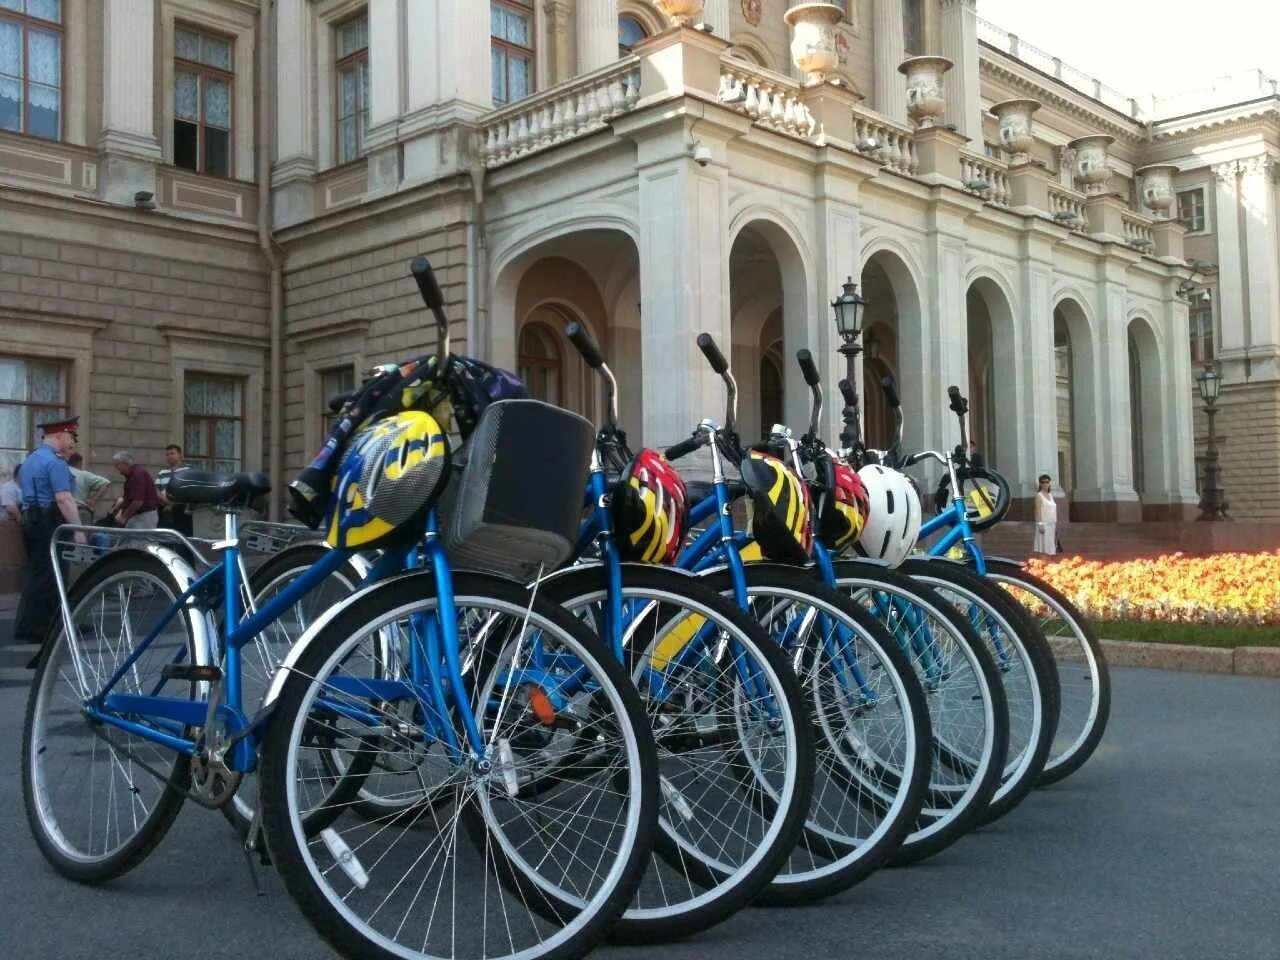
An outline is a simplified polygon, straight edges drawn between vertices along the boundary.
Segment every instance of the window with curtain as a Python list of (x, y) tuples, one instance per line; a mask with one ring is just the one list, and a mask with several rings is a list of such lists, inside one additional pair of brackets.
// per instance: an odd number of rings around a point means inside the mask
[(233, 132), (232, 96), (233, 92), (233, 39), (179, 23), (175, 26), (174, 101), (174, 165), (185, 169), (216, 176), (231, 177)]
[(1215, 356), (1213, 317), (1212, 302), (1197, 301), (1189, 311), (1189, 326), (1191, 357), (1193, 363), (1207, 363), (1212, 361)]
[(184, 452), (188, 464), (216, 471), (239, 471), (243, 460), (243, 383), (241, 379), (187, 371), (184, 380)]
[(355, 388), (354, 366), (350, 364), (320, 371), (320, 401), (322, 406), (321, 427), (321, 440), (327, 438), (337, 416), (329, 407), (329, 399), (337, 395), (351, 393)]
[(548, 327), (540, 323), (529, 323), (522, 329), (519, 342), (518, 371), (530, 397), (557, 405), (562, 404), (563, 360), (556, 334)]
[(534, 91), (534, 12), (532, 0), (491, 0), (491, 64), (492, 98), (495, 104), (505, 104), (525, 98)]
[(0, 129), (51, 139), (61, 138), (63, 73), (62, 57), (63, 41), (61, 0), (0, 0)]
[(337, 163), (341, 164), (351, 162), (363, 154), (365, 137), (369, 126), (370, 80), (368, 54), (368, 16), (366, 12), (335, 27), (336, 118), (337, 126)]
[(1205, 191), (1202, 187), (1177, 193), (1177, 201), (1178, 219), (1187, 227), (1188, 231), (1194, 233), (1207, 231), (1207, 224)]
[(0, 355), (0, 479), (11, 478), (13, 466), (21, 462), (40, 441), (36, 424), (69, 416), (67, 396), (67, 365), (56, 361)]
[(649, 36), (642, 23), (634, 16), (625, 14), (619, 17), (619, 57), (630, 54), (634, 46)]

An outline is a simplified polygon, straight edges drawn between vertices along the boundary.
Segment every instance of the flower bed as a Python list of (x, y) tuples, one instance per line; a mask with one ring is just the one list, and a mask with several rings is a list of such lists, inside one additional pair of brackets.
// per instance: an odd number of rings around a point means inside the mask
[(1027, 570), (1049, 582), (1090, 617), (1102, 620), (1138, 620), (1214, 624), (1280, 624), (1280, 550), (1267, 553), (1226, 553), (1203, 557), (1189, 557), (1178, 553), (1154, 558), (1115, 562), (1092, 561), (1076, 557), (1057, 559), (1034, 558), (1026, 562)]

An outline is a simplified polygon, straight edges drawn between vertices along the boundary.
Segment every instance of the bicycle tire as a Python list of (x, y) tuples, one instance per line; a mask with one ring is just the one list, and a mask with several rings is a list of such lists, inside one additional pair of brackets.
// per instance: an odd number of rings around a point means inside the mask
[[(1058, 709), (1057, 673), (1048, 644), (1038, 627), (1006, 592), (960, 563), (935, 558), (908, 558), (898, 570), (935, 588), (946, 598), (957, 597), (952, 602), (968, 613), (971, 608), (980, 613), (984, 629), (978, 631), (1003, 670), (1010, 715), (1010, 740), (1009, 757), (1001, 784), (980, 822), (991, 823), (1013, 810), (1031, 791), (1046, 762), (1056, 728)], [(1025, 685), (1025, 692), (1014, 693), (1014, 684)]]
[[(702, 777), (680, 770), (687, 762), (663, 744), (673, 740), (661, 730), (680, 729), (680, 718), (651, 695), (651, 684), (640, 683), (659, 744), (659, 766), (671, 797), (662, 797), (654, 852), (665, 865), (653, 864), (650, 872), (674, 872), (676, 885), (685, 878), (693, 883), (677, 887), (655, 875), (615, 926), (611, 940), (636, 943), (687, 936), (705, 930), (733, 915), (762, 891), (797, 844), (813, 786), (813, 744), (800, 687), (788, 662), (757, 623), (699, 579), (671, 569), (635, 564), (622, 565), (622, 599), (655, 603), (628, 625), (625, 655), (629, 675), (638, 680), (646, 675), (655, 658), (655, 643), (636, 641), (643, 620), (662, 619), (662, 632), (653, 638), (659, 650), (668, 638), (681, 640), (681, 630), (694, 616), (718, 627), (717, 643), (733, 638), (735, 667), (744, 655), (767, 674), (772, 703), (779, 699), (780, 730), (794, 738), (792, 774), (785, 777), (777, 798), (769, 793), (780, 785), (743, 782), (744, 801), (735, 813), (723, 814), (702, 806), (704, 798), (732, 793), (712, 781), (723, 780), (729, 754), (744, 755), (743, 746), (728, 746), (712, 759), (702, 747)], [(542, 595), (574, 612), (590, 612), (608, 596), (602, 567), (592, 566), (568, 571), (541, 586)], [(760, 843), (743, 842), (740, 866), (725, 862), (728, 852), (716, 851), (709, 861), (688, 835), (700, 823), (709, 831), (700, 836), (715, 845), (711, 829), (727, 820), (739, 832), (760, 828)], [(724, 680), (694, 669), (688, 687)], [(728, 776), (746, 779), (751, 773), (739, 766)], [(678, 688), (676, 693), (697, 697), (698, 690)], [(660, 894), (667, 902), (655, 908), (651, 900)], [(692, 725), (710, 719), (705, 714), (691, 718)], [(670, 682), (665, 667), (658, 668), (665, 684)]]
[[(879, 704), (901, 701), (902, 733), (900, 770), (873, 751), (869, 733), (857, 738), (858, 710), (838, 730), (832, 723), (832, 714), (819, 699), (832, 676), (829, 657), (815, 658), (810, 636), (799, 651), (786, 651), (799, 666), (800, 680), (809, 697), (818, 756), (814, 798), (800, 843), (759, 899), (764, 903), (782, 905), (814, 902), (847, 890), (887, 864), (919, 816), (929, 780), (929, 715), (923, 689), (895, 642), (876, 621), (846, 597), (817, 581), (809, 571), (772, 563), (748, 563), (745, 568), (748, 596), (782, 598), (843, 624), (865, 656), (875, 658), (890, 694), (868, 710), (868, 717)], [(727, 570), (714, 570), (702, 575), (721, 593), (733, 597), (732, 577)], [(850, 808), (858, 808), (867, 823), (866, 834), (857, 837), (844, 833)], [(823, 804), (828, 791), (853, 801), (849, 807), (843, 803), (833, 812)], [(847, 754), (846, 737), (858, 752), (852, 757)]]
[[(1020, 597), (1017, 592), (1009, 591), (1020, 601), (1032, 599), (1047, 608), (1049, 616), (1040, 616), (1025, 602), (1028, 614), (1036, 618), (1048, 642), (1057, 667), (1062, 703), (1058, 727), (1048, 761), (1037, 780), (1037, 786), (1046, 786), (1060, 781), (1081, 768), (1101, 743), (1108, 723), (1111, 703), (1110, 673), (1104, 651), (1088, 619), (1057, 589), (1012, 561), (987, 558), (988, 577), (998, 583), (1015, 585), (1016, 589), (1031, 594), (1031, 598)], [(1066, 632), (1049, 630), (1055, 620), (1061, 622)], [(1086, 695), (1089, 701), (1082, 710), (1076, 706)], [(1072, 693), (1087, 689), (1087, 694)]]
[[(51, 724), (49, 710), (56, 699), (51, 689), (61, 676), (62, 659), (69, 651), (68, 639), (60, 616), (55, 621), (29, 695), (24, 724), (22, 758), (23, 798), (32, 834), (43, 856), (60, 874), (78, 883), (95, 884), (118, 878), (140, 864), (162, 840), (182, 807), (190, 779), (190, 758), (108, 725), (90, 722), (77, 708), (88, 692), (78, 692), (70, 701), (77, 706), (64, 720)], [(57, 752), (52, 747), (54, 730), (63, 736), (82, 727), (93, 748), (73, 748), (78, 776), (72, 778), (77, 798), (96, 795), (90, 779), (97, 764), (99, 742), (106, 743), (108, 772), (114, 785), (118, 773), (127, 785), (109, 790), (103, 805), (125, 797), (131, 814), (135, 803), (146, 804), (141, 786), (157, 779), (134, 765), (139, 751), (147, 754), (149, 766), (167, 775), (130, 836), (100, 854), (71, 850), (66, 824), (50, 823), (57, 805), (44, 778), (44, 767)], [(121, 582), (130, 576), (168, 593), (165, 604), (157, 611), (161, 616), (184, 591), (164, 563), (143, 550), (122, 548), (100, 559), (80, 576), (67, 597), (76, 622), (87, 614), (86, 605), (94, 603), (96, 591), (117, 585), (117, 602), (124, 604)], [(97, 626), (76, 623), (85, 647), (79, 662), (94, 673), (99, 688), (133, 647), (111, 648), (105, 623), (110, 615), (104, 595)], [(185, 637), (183, 655), (188, 663), (194, 662), (194, 610), (181, 605), (171, 623), (180, 623)], [(136, 678), (154, 659), (145, 654), (138, 661), (142, 669), (120, 678), (126, 689), (136, 693), (153, 693)], [(197, 698), (196, 683), (168, 681), (172, 693), (184, 688), (186, 697)], [(148, 653), (164, 650), (158, 638)], [(113, 817), (109, 809), (105, 815), (107, 834)], [(116, 811), (117, 834), (125, 818)], [(88, 771), (79, 755), (89, 753)], [(100, 653), (96, 661), (88, 655), (92, 648)], [(112, 664), (104, 662), (101, 655), (114, 656)], [(111, 737), (126, 743), (121, 749)]]
[[(580, 957), (603, 938), (629, 902), (646, 864), (656, 820), (656, 756), (639, 698), (622, 668), (597, 641), (562, 610), (543, 600), (533, 601), (519, 584), (479, 574), (456, 573), (452, 584), (457, 609), (487, 610), (515, 625), (515, 653), (530, 635), (555, 639), (573, 652), (578, 669), (588, 671), (618, 733), (623, 766), (599, 782), (614, 786), (623, 815), (619, 833), (606, 835), (618, 850), (604, 870), (591, 870), (586, 880), (599, 886), (568, 912), (515, 861), (521, 852), (496, 840), (478, 874), (443, 865), (435, 889), (450, 875), (447, 927), (439, 950), (427, 944), (437, 912), (414, 914), (413, 930), (405, 930), (423, 885), (406, 884), (407, 872), (383, 899), (377, 890), (362, 900), (376, 871), (396, 869), (390, 848), (355, 851), (327, 836), (312, 842), (302, 830), (293, 771), (310, 712), (329, 669), (348, 661), (356, 644), (403, 616), (429, 615), (436, 605), (436, 579), (432, 571), (399, 576), (370, 590), (335, 617), (299, 657), (282, 690), (262, 747), (261, 780), (263, 818), (268, 848), (287, 889), (318, 933), (344, 955), (383, 960), (425, 957), (476, 958), (514, 957), (563, 960)], [(473, 845), (457, 843), (456, 829), (494, 829), (481, 806), (490, 811), (508, 776), (519, 777), (499, 752), (492, 768), (459, 758), (457, 780), (446, 780), (439, 789), (455, 790), (454, 839), (444, 841), (452, 859)], [(475, 644), (466, 644), (462, 652), (471, 658), (473, 685), (468, 705), (484, 732), (492, 705), (483, 684), (500, 678), (501, 652), (492, 652), (492, 667), (483, 666)], [(495, 939), (507, 938), (509, 945), (488, 950), (489, 902), (506, 894), (527, 911), (539, 901), (520, 927), (494, 925)], [(458, 921), (456, 911), (463, 883), (471, 885), (470, 907), (477, 894), (485, 916)], [(505, 696), (496, 707), (501, 721), (508, 706), (528, 722), (511, 730), (535, 730), (541, 722)], [(324, 847), (341, 871), (331, 868), (345, 894), (331, 885), (315, 859)], [(392, 916), (400, 907), (387, 905), (393, 895), (411, 897), (398, 926)], [(565, 828), (554, 836), (581, 842), (583, 835)], [(385, 933), (412, 938), (412, 948), (395, 942)], [(368, 920), (357, 917), (356, 910), (376, 903)], [(380, 829), (357, 817), (353, 830)], [(385, 927), (379, 930), (372, 919), (385, 908)], [(411, 822), (391, 834), (409, 836)], [(424, 862), (425, 852), (410, 863), (410, 871)], [(516, 947), (517, 934), (535, 941)], [(486, 649), (493, 636), (474, 641)], [(429, 843), (442, 831), (426, 830)], [(460, 943), (479, 937), (479, 947)], [(435, 857), (423, 869), (436, 869)]]
[[(933, 736), (933, 762), (929, 798), (924, 815), (892, 858), (893, 865), (903, 865), (931, 857), (950, 846), (977, 825), (999, 786), (1008, 751), (1009, 731), (1008, 706), (996, 661), (969, 622), (929, 586), (881, 565), (852, 560), (839, 560), (834, 563), (836, 588), (858, 600), (873, 591), (905, 599), (947, 631), (948, 652), (962, 660), (959, 677), (949, 670), (947, 675), (925, 685)], [(963, 711), (963, 723), (982, 723), (979, 743), (960, 745), (961, 736), (948, 740), (945, 723), (954, 710)], [(921, 656), (904, 651), (920, 674), (929, 669)], [(935, 787), (942, 779), (940, 768), (953, 771), (960, 790), (949, 782)], [(900, 628), (891, 615), (877, 617), (891, 633)], [(935, 704), (946, 693), (955, 707), (942, 710)]]

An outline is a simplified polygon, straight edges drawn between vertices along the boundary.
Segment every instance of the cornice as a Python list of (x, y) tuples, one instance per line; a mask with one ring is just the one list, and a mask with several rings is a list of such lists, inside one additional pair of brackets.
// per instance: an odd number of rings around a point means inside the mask
[(166, 341), (183, 341), (249, 347), (265, 351), (269, 345), (269, 339), (231, 334), (221, 331), (215, 331), (171, 325), (157, 325), (155, 329)]
[[(1244, 127), (1268, 121), (1280, 124), (1280, 99), (1272, 97), (1246, 104), (1233, 105), (1205, 112), (1197, 122), (1196, 115), (1160, 121), (1153, 125), (1153, 141), (1168, 141), (1235, 127)], [(1239, 111), (1243, 107), (1253, 107), (1245, 112), (1226, 112)], [(1174, 127), (1161, 131), (1161, 127)]]
[(980, 73), (1002, 83), (1021, 95), (1032, 96), (1047, 106), (1052, 106), (1086, 123), (1098, 132), (1105, 132), (1126, 144), (1136, 146), (1146, 142), (1146, 125), (1130, 119), (1032, 67), (1015, 60), (989, 44), (980, 43)]

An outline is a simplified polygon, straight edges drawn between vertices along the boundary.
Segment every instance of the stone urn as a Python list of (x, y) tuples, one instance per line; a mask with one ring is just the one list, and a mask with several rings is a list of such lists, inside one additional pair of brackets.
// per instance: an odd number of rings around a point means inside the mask
[(1108, 162), (1108, 149), (1115, 139), (1108, 135), (1091, 135), (1071, 141), (1068, 146), (1076, 151), (1075, 168), (1075, 176), (1077, 187), (1082, 189), (1086, 195), (1095, 196), (1105, 193), (1107, 184), (1112, 175)]
[(1000, 141), (1003, 149), (1011, 155), (1011, 161), (1016, 164), (1028, 162), (1029, 153), (1034, 144), (1032, 115), (1041, 105), (1040, 101), (1028, 98), (1020, 98), (1000, 102), (993, 105), (990, 110), (998, 119)]
[(1176, 196), (1173, 184), (1173, 178), (1180, 168), (1170, 164), (1153, 164), (1142, 167), (1134, 172), (1140, 179), (1140, 195), (1143, 203), (1161, 219), (1168, 219), (1175, 202)]
[(784, 21), (792, 30), (791, 51), (793, 62), (805, 75), (806, 85), (815, 85), (824, 82), (826, 74), (836, 69), (839, 59), (836, 43), (835, 28), (843, 16), (842, 7), (829, 3), (802, 3), (791, 7), (784, 13)]
[(908, 115), (920, 129), (933, 127), (944, 114), (946, 105), (943, 93), (943, 76), (953, 65), (952, 60), (939, 56), (917, 56), (906, 59), (898, 68), (906, 77)]
[(705, 4), (705, 0), (655, 0), (657, 7), (674, 23), (681, 26), (690, 26), (701, 22)]

